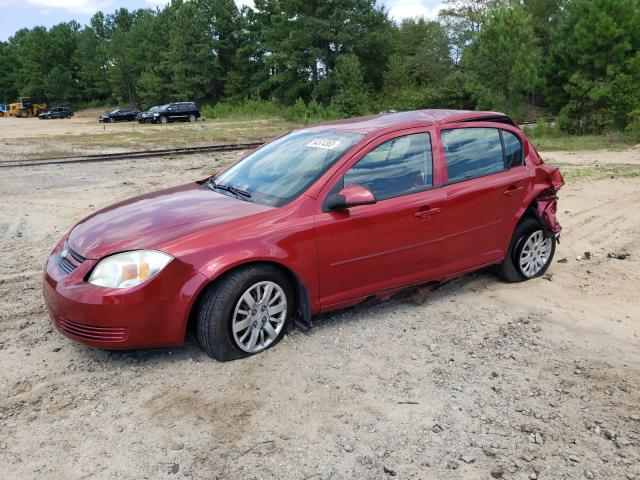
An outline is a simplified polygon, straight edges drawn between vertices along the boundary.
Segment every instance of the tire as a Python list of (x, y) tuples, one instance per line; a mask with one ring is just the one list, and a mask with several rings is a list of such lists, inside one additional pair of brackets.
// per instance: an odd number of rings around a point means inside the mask
[(161, 116), (159, 120), (161, 124), (167, 124), (168, 122), (168, 118), (165, 116)]
[(115, 119), (110, 117), (109, 120), (108, 118), (109, 123), (114, 123), (115, 121)]
[[(200, 345), (209, 356), (220, 361), (229, 361), (254, 355), (274, 346), (282, 339), (288, 322), (294, 311), (294, 297), (292, 287), (286, 275), (277, 268), (267, 265), (255, 265), (240, 268), (225, 275), (207, 289), (201, 298), (197, 312), (197, 337)], [(260, 318), (265, 307), (258, 304), (254, 310), (247, 309), (247, 316), (241, 313), (247, 304), (243, 299), (250, 290), (265, 284), (273, 284), (280, 288), (280, 295), (276, 296), (277, 288), (273, 287), (271, 296), (267, 300), (272, 299), (274, 306), (283, 309), (280, 313), (267, 314), (268, 320), (265, 325), (265, 317)], [(255, 351), (248, 351), (247, 346), (253, 338), (254, 329), (257, 333), (263, 324), (263, 335), (256, 333)], [(279, 299), (283, 294), (287, 305), (282, 305)], [(272, 329), (273, 337), (267, 333), (266, 324)], [(241, 345), (241, 337), (247, 335), (243, 349)], [(235, 336), (233, 330), (234, 319), (238, 328)], [(248, 323), (248, 327), (242, 328), (242, 322)], [(252, 312), (258, 314), (251, 317)]]
[[(531, 217), (526, 217), (519, 222), (514, 231), (506, 256), (502, 262), (498, 267), (497, 271), (500, 278), (506, 282), (515, 283), (528, 280), (542, 276), (547, 271), (554, 257), (556, 245), (556, 237), (541, 227), (538, 221)], [(532, 256), (543, 262), (541, 267), (539, 261), (537, 265), (529, 261), (524, 267), (520, 264), (527, 261), (521, 257), (525, 251), (524, 256), (527, 256), (527, 252), (531, 254), (531, 244), (527, 244), (530, 239), (535, 244), (536, 237), (542, 241), (539, 245), (545, 245), (540, 251), (541, 255), (534, 255)], [(536, 266), (527, 272), (527, 266), (531, 267), (532, 265)]]
[(195, 122), (196, 120), (196, 116), (194, 114), (190, 114), (188, 118), (189, 122)]

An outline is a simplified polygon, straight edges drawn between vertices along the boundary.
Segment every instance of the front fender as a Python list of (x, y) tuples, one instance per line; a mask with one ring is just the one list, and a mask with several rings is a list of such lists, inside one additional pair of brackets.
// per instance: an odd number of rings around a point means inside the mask
[(305, 318), (310, 317), (311, 313), (319, 310), (317, 269), (315, 254), (315, 247), (312, 243), (304, 242), (295, 248), (286, 249), (280, 246), (263, 243), (256, 245), (254, 241), (248, 242), (239, 242), (226, 252), (220, 252), (207, 262), (203, 263), (199, 269), (199, 273), (205, 277), (211, 282), (228, 272), (244, 265), (259, 263), (267, 263), (274, 264), (287, 271), (301, 288), (296, 288), (300, 294), (299, 301), (308, 306), (302, 306), (301, 316)]

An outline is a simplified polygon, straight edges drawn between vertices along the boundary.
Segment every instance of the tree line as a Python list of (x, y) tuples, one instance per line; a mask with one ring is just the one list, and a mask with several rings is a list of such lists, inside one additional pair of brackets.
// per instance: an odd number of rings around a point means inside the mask
[(67, 103), (77, 106), (99, 106), (116, 103), (142, 107), (177, 100), (194, 100), (202, 104), (231, 103), (254, 99), (271, 101), (278, 104), (330, 109), (338, 115), (356, 115), (391, 109), (446, 108), (472, 108), (504, 111), (523, 121), (544, 111), (556, 117), (559, 127), (574, 134), (624, 128), (640, 114), (640, 0), (448, 0), (436, 20), (417, 18), (394, 22), (374, 0), (255, 0), (255, 7), (238, 9), (233, 0), (173, 0), (162, 9), (117, 10), (112, 13), (97, 12), (85, 27), (74, 21), (17, 31), (7, 42), (0, 42), (0, 102), (28, 96), (51, 103)]

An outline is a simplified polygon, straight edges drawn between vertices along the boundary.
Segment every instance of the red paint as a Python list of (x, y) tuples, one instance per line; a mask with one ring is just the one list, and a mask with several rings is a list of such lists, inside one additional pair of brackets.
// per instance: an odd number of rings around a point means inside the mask
[[(410, 285), (448, 279), (502, 260), (516, 224), (527, 208), (544, 192), (536, 208), (551, 230), (560, 231), (555, 216), (555, 191), (564, 184), (558, 170), (545, 165), (519, 128), (485, 120), (505, 117), (500, 113), (428, 110), (345, 120), (314, 126), (309, 129), (363, 133), (365, 137), (294, 201), (278, 209), (243, 201), (214, 192), (193, 183), (127, 200), (98, 212), (77, 224), (53, 251), (45, 266), (44, 298), (58, 330), (76, 340), (102, 348), (135, 348), (179, 345), (183, 342), (187, 320), (197, 297), (204, 287), (228, 270), (244, 264), (259, 261), (272, 262), (287, 268), (305, 285), (313, 314), (355, 304), (371, 296), (383, 297)], [(371, 192), (361, 186), (348, 185), (339, 192), (354, 207), (331, 211), (322, 207), (336, 181), (364, 155), (382, 143), (397, 136), (428, 131), (431, 137), (433, 160), (433, 188), (373, 203)], [(524, 165), (474, 179), (449, 184), (440, 129), (472, 126), (498, 128), (513, 132), (524, 144)], [(127, 289), (110, 289), (86, 283), (87, 276), (100, 259), (114, 253), (137, 249), (158, 249), (175, 257), (161, 272), (143, 284)], [(69, 247), (87, 259), (74, 272), (65, 275), (54, 259), (67, 237)]]

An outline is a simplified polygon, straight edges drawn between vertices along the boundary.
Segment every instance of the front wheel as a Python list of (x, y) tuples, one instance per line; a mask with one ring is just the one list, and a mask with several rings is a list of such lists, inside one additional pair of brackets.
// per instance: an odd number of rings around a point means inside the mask
[(286, 275), (276, 268), (268, 265), (256, 265), (238, 269), (223, 277), (204, 292), (198, 312), (197, 336), (200, 344), (207, 354), (220, 361), (225, 361), (241, 358), (259, 353), (271, 347), (280, 341), (284, 333), (285, 326), (293, 311), (293, 292), (292, 287)]
[(514, 232), (509, 248), (503, 261), (498, 268), (498, 275), (507, 282), (520, 282), (541, 276), (545, 273), (552, 261), (556, 246), (556, 239), (554, 235), (541, 227), (537, 220), (530, 218), (526, 218), (518, 224)]
[(168, 122), (168, 120), (166, 116), (161, 116), (160, 119), (160, 123), (163, 124), (167, 124)]

